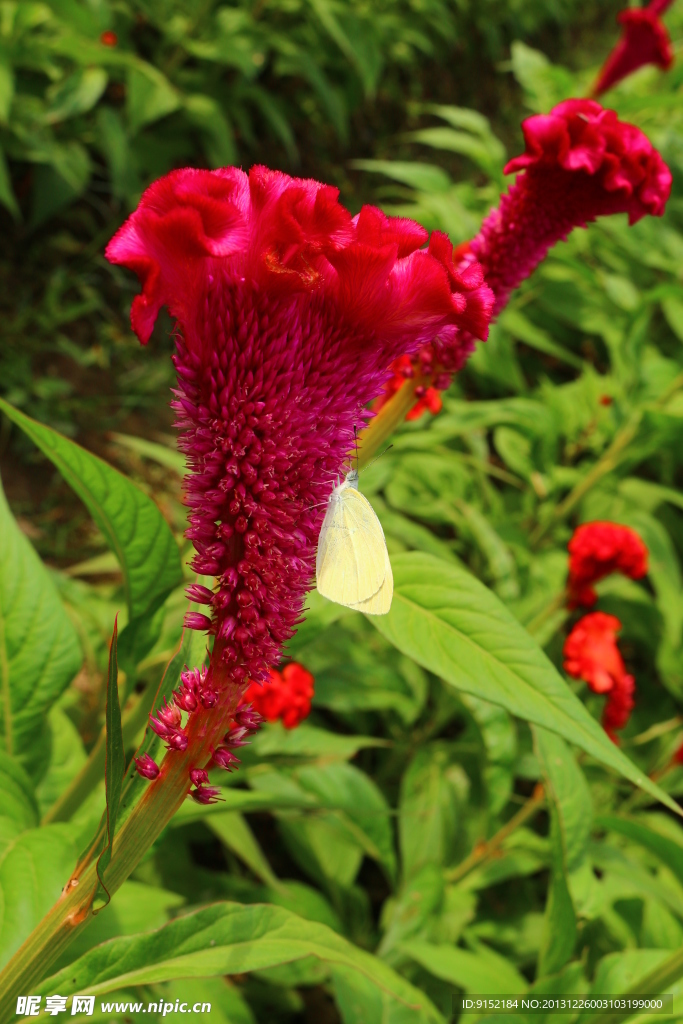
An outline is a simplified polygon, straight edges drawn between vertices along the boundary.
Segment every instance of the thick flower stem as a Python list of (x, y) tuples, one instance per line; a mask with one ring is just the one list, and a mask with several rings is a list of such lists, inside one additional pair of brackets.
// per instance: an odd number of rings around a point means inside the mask
[[(145, 854), (186, 798), (190, 784), (188, 774), (189, 767), (206, 765), (212, 748), (219, 743), (227, 721), (235, 711), (245, 687), (233, 685), (225, 694), (223, 706), (215, 708), (210, 716), (191, 720), (187, 730), (190, 742), (185, 753), (171, 752), (164, 760), (159, 777), (150, 785), (115, 837), (112, 857), (104, 878), (107, 893), (112, 896), (134, 870)], [(59, 899), (0, 973), (0, 1024), (12, 1020), (18, 995), (31, 993), (75, 937), (93, 919), (93, 904), (98, 888), (95, 857), (91, 856), (78, 865)]]
[(385, 404), (358, 437), (358, 463), (360, 469), (367, 466), (400, 425), (417, 400), (415, 392), (417, 387), (425, 385), (425, 381), (420, 375), (407, 380)]

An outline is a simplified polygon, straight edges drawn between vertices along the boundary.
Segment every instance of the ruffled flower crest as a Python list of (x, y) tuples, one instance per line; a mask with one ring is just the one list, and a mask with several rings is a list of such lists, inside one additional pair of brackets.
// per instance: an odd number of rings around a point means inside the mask
[(622, 27), (622, 36), (605, 61), (592, 91), (592, 95), (597, 96), (610, 89), (638, 69), (649, 64), (653, 64), (663, 70), (667, 70), (671, 67), (674, 57), (670, 37), (660, 17), (670, 5), (673, 0), (654, 0), (645, 8), (627, 8), (619, 13), (617, 20)]
[[(631, 225), (647, 214), (662, 216), (671, 188), (671, 173), (657, 151), (638, 128), (618, 120), (617, 115), (594, 101), (572, 99), (559, 104), (549, 114), (532, 116), (522, 123), (527, 151), (506, 164), (505, 173), (519, 172), (513, 185), (484, 221), (476, 238), (455, 248), (453, 260), (461, 279), (486, 285), (495, 293), (494, 317), (507, 305), (511, 293), (528, 277), (556, 243), (567, 238), (574, 228), (583, 227), (600, 216), (627, 212)], [(374, 407), (379, 410), (408, 379), (419, 377), (421, 393), (410, 415), (413, 419), (427, 408), (434, 412), (441, 408), (434, 391), (448, 388), (453, 372), (459, 370), (474, 346), (474, 339), (465, 327), (449, 346), (428, 345), (409, 360), (397, 361), (386, 392)]]
[[(151, 186), (106, 250), (108, 258), (137, 272), (143, 291), (133, 302), (131, 322), (142, 343), (147, 342), (162, 304), (177, 321), (175, 366), (179, 377), (174, 406), (190, 471), (185, 483), (195, 572), (217, 578), (215, 590), (194, 584), (187, 595), (207, 610), (188, 614), (186, 625), (215, 635), (208, 675), (187, 680), (175, 704), (195, 720), (209, 710), (217, 720), (234, 713), (240, 689), (250, 680), (265, 681), (301, 616), (304, 598), (313, 583), (316, 547), (325, 503), (354, 441), (354, 430), (388, 378), (390, 362), (402, 352), (411, 354), (438, 337), (441, 346), (456, 345), (462, 331), (485, 337), (493, 298), (474, 259), (464, 269), (454, 266), (452, 246), (445, 235), (434, 234), (426, 250), (427, 233), (419, 225), (366, 206), (354, 219), (339, 203), (337, 189), (256, 166), (248, 175), (237, 169), (175, 171)], [(171, 709), (153, 726), (174, 751), (182, 751), (187, 726), (177, 724)]]
[(574, 227), (584, 227), (600, 216), (627, 212), (630, 225), (648, 214), (661, 217), (671, 190), (671, 172), (642, 131), (618, 119), (616, 113), (591, 100), (571, 99), (559, 104), (548, 115), (535, 115), (522, 122), (526, 151), (506, 164), (505, 173), (521, 172), (497, 208), (490, 213), (469, 247), (484, 267), (485, 279), (496, 295), (495, 313), (504, 308), (510, 294), (538, 265), (553, 245), (566, 238)]

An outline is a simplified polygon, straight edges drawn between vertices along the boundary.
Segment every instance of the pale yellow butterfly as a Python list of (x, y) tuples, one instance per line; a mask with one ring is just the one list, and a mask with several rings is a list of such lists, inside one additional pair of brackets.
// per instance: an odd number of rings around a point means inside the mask
[(320, 594), (336, 603), (371, 614), (386, 614), (390, 609), (393, 593), (393, 577), (382, 527), (369, 501), (358, 489), (358, 471), (352, 470), (332, 492), (320, 533), (316, 560), (317, 588)]

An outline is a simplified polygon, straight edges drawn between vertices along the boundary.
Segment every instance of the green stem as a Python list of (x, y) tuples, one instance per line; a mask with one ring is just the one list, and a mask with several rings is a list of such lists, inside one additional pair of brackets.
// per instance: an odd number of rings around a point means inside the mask
[(500, 847), (518, 828), (535, 815), (545, 802), (544, 792), (542, 785), (537, 785), (532, 796), (508, 822), (489, 840), (475, 847), (473, 851), (456, 867), (445, 873), (446, 880), (450, 883), (458, 882), (494, 855)]
[(399, 426), (416, 401), (415, 390), (418, 386), (425, 383), (420, 376), (407, 380), (385, 404), (358, 437), (358, 462), (359, 468), (365, 467), (378, 452)]

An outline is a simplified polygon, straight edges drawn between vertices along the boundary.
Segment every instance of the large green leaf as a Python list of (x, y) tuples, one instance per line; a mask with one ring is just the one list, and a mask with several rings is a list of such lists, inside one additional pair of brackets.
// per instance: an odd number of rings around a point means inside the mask
[(599, 816), (596, 823), (601, 827), (618, 833), (628, 838), (654, 853), (675, 875), (683, 885), (683, 845), (640, 822), (636, 820), (611, 814)]
[(325, 965), (345, 967), (359, 973), (383, 992), (387, 998), (412, 1011), (411, 1021), (441, 1021), (441, 1017), (424, 994), (411, 985), (380, 960), (356, 947), (326, 926), (300, 918), (282, 908), (263, 904), (243, 905), (232, 903), (218, 903), (181, 917), (155, 932), (114, 939), (95, 948), (57, 974), (42, 983), (40, 992), (68, 995), (84, 991), (98, 995), (133, 985), (151, 984), (174, 979), (230, 975), (265, 969), (313, 956)]
[(81, 664), (81, 652), (76, 632), (68, 617), (49, 574), (15, 521), (0, 486), (0, 742), (7, 753), (16, 757), (33, 778), (40, 776), (49, 748), (46, 739), (46, 716), (50, 707), (76, 674)]
[(409, 765), (402, 779), (399, 813), (399, 834), (403, 875), (407, 880), (428, 863), (443, 867), (448, 863), (452, 854), (457, 825), (458, 809), (455, 790), (450, 776), (449, 754), (446, 746), (442, 744), (429, 744), (419, 750)]
[(141, 617), (157, 608), (167, 594), (183, 581), (178, 547), (171, 531), (156, 505), (131, 481), (99, 458), (45, 425), (31, 419), (0, 398), (0, 409), (21, 428), (52, 462), (87, 507), (119, 561), (123, 571), (130, 620)]
[(402, 944), (401, 950), (433, 975), (469, 992), (489, 994), (502, 993), (514, 994), (525, 991), (528, 984), (524, 978), (510, 962), (484, 945), (480, 945), (474, 952), (453, 946), (417, 941)]
[(643, 773), (610, 741), (600, 726), (569, 689), (545, 654), (494, 594), (468, 572), (424, 553), (404, 553), (393, 558), (394, 592), (392, 607), (387, 616), (370, 616), (370, 621), (395, 647), (456, 688), (506, 708), (516, 716), (557, 733), (680, 813), (678, 805)]
[(79, 847), (75, 840), (73, 827), (60, 824), (25, 831), (5, 848), (0, 858), (0, 965), (5, 964), (57, 900), (75, 865)]

